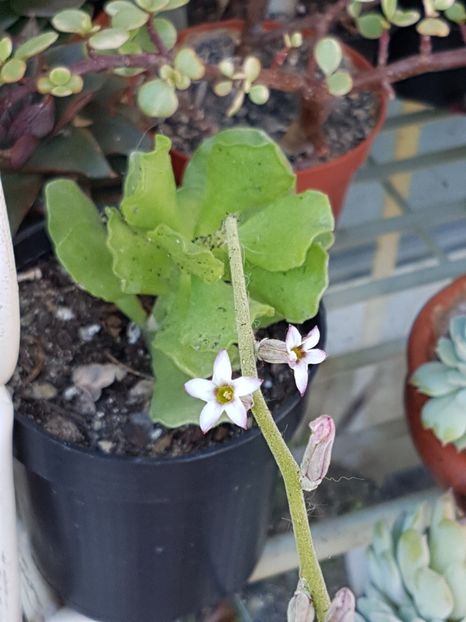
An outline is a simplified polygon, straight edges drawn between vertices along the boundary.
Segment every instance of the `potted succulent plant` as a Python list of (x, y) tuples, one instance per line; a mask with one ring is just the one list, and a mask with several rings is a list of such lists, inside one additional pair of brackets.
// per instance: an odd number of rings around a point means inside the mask
[[(259, 0), (250, 3), (249, 20), (224, 26), (219, 40), (216, 28), (196, 44), (190, 33), (183, 33), (178, 46), (175, 27), (159, 13), (187, 4), (187, 0), (131, 0), (106, 3), (104, 20), (92, 21), (87, 12), (74, 8), (56, 13), (51, 21), (53, 27), (31, 38), (26, 32), (17, 45), (8, 34), (1, 42), (2, 81), (0, 101), (9, 114), (1, 118), (3, 168), (33, 173), (53, 169), (70, 171), (62, 155), (70, 136), (81, 145), (75, 152), (93, 155), (92, 176), (105, 179), (116, 173), (101, 152), (122, 154), (151, 123), (138, 116), (136, 102), (147, 117), (156, 119), (158, 130), (177, 138), (176, 151), (187, 151), (174, 165), (179, 177), (189, 155), (188, 150), (210, 134), (227, 125), (256, 125), (270, 131), (297, 165), (299, 189), (314, 187), (329, 193), (335, 214), (339, 212), (351, 175), (366, 157), (370, 144), (383, 121), (390, 84), (423, 73), (466, 65), (466, 49), (432, 53), (431, 39), (449, 33), (449, 21), (465, 24), (464, 5), (452, 0), (436, 0), (433, 4), (434, 13), (400, 9), (395, 0), (383, 0), (379, 11), (363, 0), (330, 2), (322, 13), (286, 25), (260, 24), (266, 3)], [(379, 65), (375, 69), (329, 34), (332, 24), (348, 10), (361, 34), (379, 41)], [(421, 35), (420, 53), (397, 62), (387, 63), (390, 27), (400, 28), (414, 24)], [(85, 176), (91, 157), (83, 157), (73, 173)], [(219, 109), (225, 110), (225, 117), (218, 116)]]
[(461, 496), (466, 495), (466, 463), (464, 439), (466, 431), (466, 391), (466, 314), (466, 278), (462, 277), (437, 293), (422, 309), (415, 321), (410, 334), (408, 346), (408, 378), (406, 388), (406, 410), (413, 440), (423, 460), (443, 487), (451, 487)]
[[(303, 521), (304, 501), (300, 499), (302, 483), (282, 436), (288, 439), (298, 421), (300, 400), (292, 378), (303, 395), (315, 365), (326, 357), (319, 346), (325, 329), (318, 302), (327, 284), (327, 250), (332, 241), (333, 218), (327, 197), (316, 191), (295, 194), (295, 176), (283, 153), (263, 132), (247, 129), (223, 131), (200, 146), (192, 158), (180, 188), (176, 190), (167, 137), (157, 136), (154, 151), (132, 153), (119, 208), (107, 208), (104, 222), (92, 202), (72, 180), (55, 180), (46, 187), (48, 228), (58, 260), (77, 285), (50, 258), (39, 263), (22, 286), (23, 344), (18, 369), (11, 384), (16, 408), (15, 446), (18, 459), (26, 466), (30, 504), (26, 517), (39, 567), (64, 601), (93, 618), (118, 622), (154, 620), (169, 620), (214, 601), (239, 588), (252, 570), (264, 542), (271, 489), (275, 472), (273, 459), (258, 428), (239, 434), (228, 420), (245, 429), (252, 426), (246, 415), (254, 400), (254, 411), (273, 453), (292, 481), (289, 487), (299, 521), (298, 536), (306, 545), (309, 539)], [(255, 356), (274, 365), (261, 364), (260, 377), (278, 429), (257, 387)], [(316, 608), (320, 621), (329, 603), (318, 577)], [(242, 249), (250, 303), (244, 288), (238, 302), (238, 283), (244, 283)], [(306, 560), (302, 571), (315, 575), (316, 560)], [(244, 378), (231, 380), (240, 363)], [(251, 324), (255, 326), (257, 345), (253, 341)], [(302, 326), (287, 328), (286, 320)], [(204, 408), (192, 396), (206, 400)]]
[(466, 529), (462, 517), (457, 510), (452, 495), (448, 493), (437, 499), (430, 516), (423, 504), (411, 512), (400, 515), (391, 529), (384, 521), (376, 524), (372, 543), (367, 552), (368, 567), (370, 580), (364, 595), (358, 599), (356, 621), (386, 620), (392, 622), (423, 620), (435, 620), (447, 622), (463, 620), (466, 615), (466, 601), (464, 587), (466, 583)]

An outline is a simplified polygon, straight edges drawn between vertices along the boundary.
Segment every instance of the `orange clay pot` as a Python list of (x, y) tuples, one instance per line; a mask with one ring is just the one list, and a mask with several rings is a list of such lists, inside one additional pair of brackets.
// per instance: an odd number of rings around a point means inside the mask
[[(366, 139), (345, 154), (327, 162), (315, 165), (309, 168), (297, 170), (297, 188), (298, 192), (310, 189), (317, 189), (328, 195), (331, 203), (334, 216), (337, 219), (342, 209), (345, 197), (352, 178), (355, 173), (365, 161), (369, 153), (375, 138), (380, 131), (384, 123), (387, 111), (388, 98), (381, 90), (378, 120)], [(229, 20), (222, 22), (206, 23), (186, 29), (180, 32), (178, 42), (182, 43), (193, 36), (206, 32), (223, 29), (241, 31), (244, 25), (243, 20)], [(177, 182), (180, 183), (189, 158), (185, 153), (172, 149), (172, 160)], [(356, 68), (363, 70), (369, 70), (372, 66), (365, 58), (351, 48), (344, 46), (345, 55), (350, 58)], [(277, 22), (269, 21), (264, 23), (265, 30), (272, 30), (280, 26)]]
[(426, 362), (436, 359), (435, 349), (438, 338), (447, 332), (449, 319), (454, 313), (455, 308), (460, 304), (466, 302), (466, 275), (456, 280), (450, 285), (444, 288), (426, 303), (415, 320), (409, 337), (407, 354), (408, 372), (405, 391), (406, 414), (414, 444), (423, 461), (440, 485), (454, 490), (464, 508), (466, 496), (466, 451), (459, 452), (452, 444), (442, 445), (432, 431), (424, 429), (421, 420), (421, 411), (428, 398), (409, 383), (409, 379), (416, 369)]

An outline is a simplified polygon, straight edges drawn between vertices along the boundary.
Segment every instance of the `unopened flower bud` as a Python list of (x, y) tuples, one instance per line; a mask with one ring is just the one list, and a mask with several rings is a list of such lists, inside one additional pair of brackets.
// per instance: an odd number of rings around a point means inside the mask
[(279, 364), (288, 363), (289, 356), (287, 351), (286, 342), (275, 339), (266, 339), (261, 340), (257, 346), (257, 356), (259, 359), (268, 363)]
[(335, 425), (331, 416), (323, 415), (312, 421), (309, 425), (311, 431), (311, 435), (305, 451), (301, 466), (301, 484), (304, 491), (313, 491), (320, 485), (327, 473), (331, 459), (331, 454), (335, 436)]
[(296, 590), (292, 598), (289, 603), (287, 611), (287, 622), (314, 622), (314, 610), (308, 590), (307, 590), (305, 581), (300, 579)]
[(354, 622), (355, 616), (355, 598), (351, 590), (345, 587), (339, 590), (336, 594), (325, 617), (325, 622)]

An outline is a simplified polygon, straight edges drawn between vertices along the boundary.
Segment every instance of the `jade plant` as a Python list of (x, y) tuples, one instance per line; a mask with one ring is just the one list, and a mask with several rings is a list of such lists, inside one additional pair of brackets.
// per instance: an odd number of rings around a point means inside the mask
[(424, 620), (443, 622), (453, 622), (466, 620), (466, 527), (458, 513), (451, 493), (446, 493), (437, 500), (430, 513), (424, 504), (409, 513), (401, 514), (391, 529), (385, 522), (379, 522), (374, 529), (373, 541), (367, 552), (369, 583), (364, 595), (358, 599), (356, 618), (357, 622), (385, 621), (390, 622), (412, 622)]
[[(333, 218), (327, 196), (315, 191), (295, 193), (295, 175), (279, 147), (260, 130), (230, 129), (206, 140), (195, 153), (180, 188), (176, 188), (169, 152), (171, 142), (161, 134), (156, 137), (154, 151), (131, 153), (120, 205), (105, 209), (105, 223), (96, 207), (73, 180), (57, 179), (46, 186), (48, 228), (58, 259), (71, 276), (84, 290), (115, 305), (143, 330), (152, 355), (155, 386), (151, 409), (153, 419), (171, 427), (199, 421), (199, 406), (184, 391), (183, 386), (191, 378), (209, 378), (218, 351), (225, 350), (234, 371), (239, 369), (240, 361), (238, 353), (233, 294), (226, 241), (225, 218), (232, 213), (237, 214), (240, 240), (244, 250), (250, 300), (250, 314), (255, 327), (264, 327), (282, 320), (299, 325), (317, 314), (320, 298), (327, 285), (328, 249), (332, 242)], [(319, 334), (315, 332), (302, 339), (294, 328), (283, 348), (283, 360), (293, 368), (300, 390), (304, 390), (307, 365), (320, 362), (326, 356), (316, 348)], [(153, 296), (153, 307), (148, 310), (141, 300), (142, 295)]]
[(436, 351), (439, 360), (427, 362), (416, 370), (411, 379), (411, 383), (416, 386), (418, 390), (430, 398), (422, 408), (421, 419), (424, 427), (432, 430), (442, 444), (453, 443), (460, 452), (466, 448), (466, 315), (458, 315), (451, 319), (449, 325), (449, 336), (441, 336), (437, 342)]
[[(119, 159), (140, 144), (150, 150), (150, 141), (144, 132), (160, 120), (172, 115), (178, 110), (189, 119), (199, 119), (206, 135), (218, 129), (203, 114), (204, 94), (209, 87), (220, 97), (228, 98), (227, 114), (236, 115), (246, 100), (260, 106), (266, 102), (272, 90), (295, 93), (300, 102), (299, 113), (282, 140), (289, 154), (311, 144), (319, 158), (328, 152), (322, 128), (337, 98), (364, 90), (389, 90), (392, 83), (418, 74), (466, 66), (466, 48), (432, 53), (432, 37), (446, 37), (454, 24), (465, 33), (466, 11), (462, 0), (423, 0), (423, 10), (405, 10), (394, 0), (338, 0), (313, 16), (281, 25), (272, 33), (263, 31), (257, 26), (265, 17), (267, 2), (262, 0), (248, 2), (248, 14), (241, 40), (233, 57), (223, 58), (216, 64), (205, 63), (189, 43), (177, 44), (177, 31), (169, 19), (170, 11), (185, 6), (189, 0), (112, 0), (104, 6), (104, 14), (94, 19), (88, 7), (78, 0), (61, 3), (16, 2), (9, 0), (4, 27), (11, 29), (0, 38), (0, 167), (8, 173), (6, 189), (15, 212), (12, 219), (15, 226), (39, 192), (43, 175), (60, 172), (84, 178), (111, 180), (117, 178), (121, 168)], [(366, 70), (356, 69), (346, 57), (342, 44), (332, 33), (336, 22), (350, 19), (362, 37), (379, 40), (379, 61), (377, 67)], [(387, 62), (391, 30), (414, 25), (420, 34), (420, 53), (400, 61)], [(15, 20), (8, 19), (16, 4), (25, 5), (32, 20), (22, 30)], [(262, 66), (258, 51), (269, 38), (276, 38), (276, 51), (274, 59)], [(297, 54), (304, 55), (304, 63), (296, 63)], [(28, 176), (24, 180), (16, 171)]]

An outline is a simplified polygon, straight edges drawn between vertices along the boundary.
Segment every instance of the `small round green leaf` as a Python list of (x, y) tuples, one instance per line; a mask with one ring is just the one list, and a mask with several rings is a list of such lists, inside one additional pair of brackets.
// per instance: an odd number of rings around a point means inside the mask
[(382, 8), (385, 15), (388, 20), (391, 20), (397, 9), (397, 0), (382, 0)]
[(270, 96), (270, 92), (267, 86), (258, 84), (252, 86), (248, 94), (249, 99), (256, 105), (264, 105), (268, 100)]
[(450, 8), (455, 2), (455, 0), (434, 0), (434, 6), (435, 10), (440, 11), (445, 11)]
[(220, 81), (216, 83), (213, 87), (214, 92), (217, 96), (222, 97), (229, 95), (231, 93), (233, 85), (232, 81), (228, 80), (223, 80), (225, 81)]
[(347, 8), (348, 14), (355, 19), (361, 14), (361, 12), (362, 8), (361, 3), (356, 0), (351, 0)]
[(191, 80), (187, 75), (183, 74), (178, 71), (175, 71), (174, 77), (175, 85), (178, 90), (185, 90), (189, 88), (191, 84)]
[(72, 75), (67, 85), (71, 90), (74, 94), (78, 93), (82, 91), (84, 85), (82, 77), (78, 75)]
[(15, 53), (15, 58), (22, 60), (26, 60), (44, 51), (52, 45), (57, 40), (59, 35), (55, 32), (45, 32), (30, 39), (18, 47)]
[(67, 9), (56, 14), (52, 19), (52, 23), (55, 29), (61, 32), (84, 35), (92, 31), (93, 26), (90, 16), (84, 11), (76, 9)]
[(89, 44), (93, 49), (100, 50), (109, 50), (118, 49), (128, 41), (130, 36), (129, 33), (121, 29), (111, 28), (100, 31), (93, 35), (89, 40)]
[(199, 80), (205, 75), (205, 68), (202, 61), (193, 49), (185, 48), (178, 52), (175, 58), (174, 65), (176, 69), (193, 80)]
[(7, 61), (2, 67), (0, 71), (0, 81), (4, 83), (14, 83), (22, 79), (26, 71), (26, 63), (22, 60), (15, 58)]
[(56, 67), (49, 72), (49, 79), (54, 85), (58, 86), (62, 86), (68, 83), (72, 75), (70, 70), (66, 67)]
[(330, 93), (335, 96), (343, 96), (347, 94), (351, 91), (353, 85), (353, 81), (351, 76), (349, 72), (345, 70), (338, 70), (332, 75), (327, 77), (326, 80), (327, 87)]
[(314, 56), (317, 63), (322, 72), (327, 76), (331, 75), (337, 70), (341, 63), (343, 55), (340, 43), (333, 37), (325, 37), (320, 40), (315, 47), (314, 52)]
[(121, 11), (125, 10), (129, 8), (134, 8), (134, 4), (127, 0), (113, 0), (105, 5), (104, 9), (106, 14), (112, 17), (116, 15)]
[(131, 30), (136, 30), (146, 24), (150, 17), (148, 13), (131, 4), (129, 7), (119, 10), (112, 18), (112, 27), (126, 31)]
[(466, 21), (466, 10), (464, 5), (460, 2), (455, 2), (452, 7), (447, 10), (445, 14), (450, 20), (458, 24), (464, 24)]
[(10, 56), (12, 51), (12, 41), (10, 37), (7, 36), (0, 39), (0, 64), (5, 62)]
[(399, 27), (408, 27), (417, 23), (420, 18), (420, 13), (415, 10), (409, 10), (405, 11), (401, 10), (397, 10), (391, 18), (391, 23)]
[(154, 22), (154, 27), (166, 48), (170, 50), (175, 46), (177, 39), (177, 31), (172, 22), (164, 18), (155, 18), (153, 24)]
[(416, 28), (419, 34), (427, 36), (445, 37), (449, 36), (450, 28), (447, 22), (442, 19), (436, 18), (426, 18), (419, 22)]
[(40, 78), (39, 78), (36, 85), (37, 87), (38, 92), (42, 94), (49, 94), (54, 86), (52, 82), (47, 78), (49, 77), (42, 77)]
[(73, 94), (73, 92), (69, 86), (53, 86), (53, 87), (50, 92), (53, 96), (58, 97), (67, 97)]
[(252, 83), (258, 78), (261, 71), (261, 62), (257, 57), (253, 56), (249, 56), (244, 60), (243, 67), (243, 71), (245, 75), (248, 82)]
[(233, 61), (227, 59), (222, 61), (221, 61), (218, 66), (220, 71), (225, 77), (232, 78), (235, 72), (235, 66), (233, 62)]
[(161, 79), (155, 79), (144, 84), (139, 90), (137, 99), (139, 106), (143, 113), (150, 117), (156, 117), (165, 118), (171, 116), (176, 110), (178, 106), (178, 100), (174, 88)]
[(373, 12), (362, 15), (356, 21), (358, 29), (361, 35), (369, 39), (378, 39), (389, 26), (385, 19), (380, 14)]
[(168, 0), (136, 0), (136, 4), (141, 8), (146, 11), (150, 13), (154, 13), (163, 10), (167, 10)]

